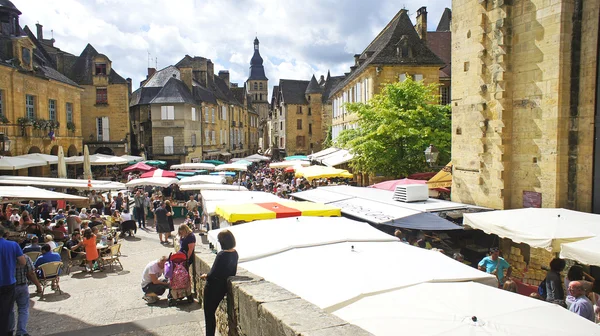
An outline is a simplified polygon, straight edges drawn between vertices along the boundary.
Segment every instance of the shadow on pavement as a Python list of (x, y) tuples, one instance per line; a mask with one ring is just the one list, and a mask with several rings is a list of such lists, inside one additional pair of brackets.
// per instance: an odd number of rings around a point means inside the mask
[(69, 299), (71, 296), (70, 294), (63, 291), (62, 294), (53, 291), (49, 291), (44, 293), (44, 297), (43, 298), (39, 297), (39, 301), (50, 302), (58, 302)]

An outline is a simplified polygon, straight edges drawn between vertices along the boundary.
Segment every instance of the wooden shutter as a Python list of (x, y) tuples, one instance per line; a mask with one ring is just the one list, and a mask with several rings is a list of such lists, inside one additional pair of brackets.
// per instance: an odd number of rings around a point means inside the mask
[(161, 120), (166, 120), (168, 117), (167, 106), (161, 106)]
[(174, 153), (173, 142), (173, 137), (171, 136), (166, 136), (163, 138), (164, 144), (164, 154), (172, 154)]
[(102, 117), (102, 129), (103, 141), (110, 141), (109, 132), (110, 128), (109, 127), (109, 118), (107, 117)]
[(197, 117), (196, 119), (196, 110), (193, 106), (191, 109), (191, 117), (192, 121), (196, 121)]

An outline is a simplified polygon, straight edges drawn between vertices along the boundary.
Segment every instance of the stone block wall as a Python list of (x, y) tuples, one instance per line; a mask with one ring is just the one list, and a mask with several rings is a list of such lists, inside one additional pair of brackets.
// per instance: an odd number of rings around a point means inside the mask
[[(294, 294), (247, 271), (238, 266), (237, 276), (230, 278), (228, 293), (217, 310), (217, 328), (221, 335), (234, 336), (263, 336), (282, 335), (327, 336), (350, 335), (357, 336), (372, 335), (364, 330), (322, 310)], [(199, 301), (201, 302), (205, 282), (199, 279), (200, 274), (209, 272), (216, 255), (203, 247), (197, 248), (195, 264), (197, 272), (197, 276), (194, 280), (199, 290)]]

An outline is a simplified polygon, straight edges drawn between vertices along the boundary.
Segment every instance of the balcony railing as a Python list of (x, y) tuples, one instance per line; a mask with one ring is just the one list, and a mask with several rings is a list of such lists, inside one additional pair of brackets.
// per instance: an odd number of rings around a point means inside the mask
[(151, 155), (186, 155), (187, 153), (185, 146), (149, 146), (147, 149), (147, 153)]

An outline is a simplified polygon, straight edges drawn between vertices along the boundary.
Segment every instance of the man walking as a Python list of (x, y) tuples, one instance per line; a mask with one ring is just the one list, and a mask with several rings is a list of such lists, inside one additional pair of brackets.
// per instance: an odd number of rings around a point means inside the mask
[(135, 215), (138, 222), (138, 225), (140, 229), (146, 227), (145, 216), (144, 206), (145, 202), (145, 198), (144, 196), (138, 188), (134, 197)]
[(478, 267), (479, 270), (495, 275), (498, 279), (500, 289), (503, 285), (504, 281), (504, 270), (506, 270), (506, 277), (511, 277), (512, 269), (509, 263), (503, 258), (499, 256), (499, 249), (496, 247), (490, 249), (490, 255), (484, 258), (479, 262)]
[[(17, 306), (18, 316), (16, 327), (16, 335), (29, 335), (26, 329), (29, 315), (29, 299), (30, 297), (28, 284), (27, 280), (31, 281), (36, 287), (38, 293), (42, 291), (41, 285), (34, 272), (34, 267), (33, 263), (29, 257), (25, 254), (26, 264), (24, 265), (18, 265), (16, 268), (15, 302)], [(9, 322), (8, 326), (9, 334), (12, 335), (15, 330), (15, 319), (14, 308), (9, 311)]]
[(5, 239), (6, 229), (0, 225), (0, 335), (4, 335), (8, 334), (9, 328), (9, 313), (13, 308), (15, 300), (16, 274), (16, 268), (17, 264), (22, 265), (26, 265), (26, 260), (21, 249), (17, 243)]
[(595, 317), (593, 305), (591, 301), (586, 297), (585, 293), (585, 289), (580, 281), (571, 281), (568, 286), (568, 290), (570, 294), (574, 299), (573, 303), (570, 305), (569, 310), (593, 322), (595, 321)]

